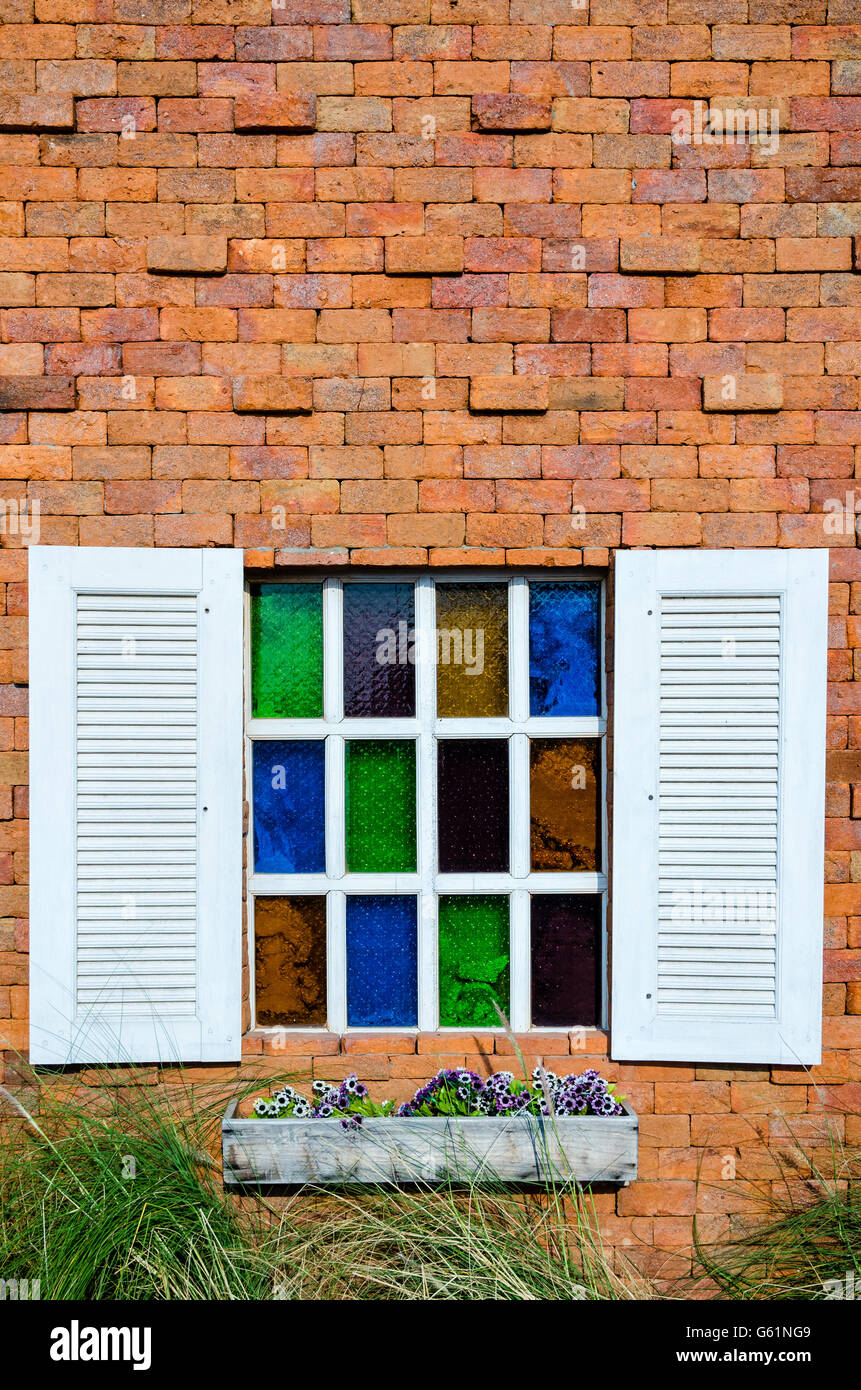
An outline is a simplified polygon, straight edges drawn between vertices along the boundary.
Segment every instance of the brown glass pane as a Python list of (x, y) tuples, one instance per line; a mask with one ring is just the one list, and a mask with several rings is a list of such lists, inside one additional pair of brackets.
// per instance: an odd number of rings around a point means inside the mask
[(533, 896), (531, 902), (532, 1024), (539, 1027), (597, 1026), (600, 1017), (601, 901), (598, 896), (542, 894)]
[(324, 896), (303, 896), (289, 897), (256, 897), (254, 909), (256, 1018), (260, 1026), (326, 1026), (326, 901)]
[(508, 716), (508, 626), (507, 585), (500, 583), (482, 584), (437, 584), (436, 589), (437, 664), (437, 712), (440, 718)]
[(594, 740), (531, 739), (530, 754), (531, 866), (533, 871), (550, 871), (597, 870), (600, 862), (600, 831), (599, 820), (600, 786), (599, 743)]

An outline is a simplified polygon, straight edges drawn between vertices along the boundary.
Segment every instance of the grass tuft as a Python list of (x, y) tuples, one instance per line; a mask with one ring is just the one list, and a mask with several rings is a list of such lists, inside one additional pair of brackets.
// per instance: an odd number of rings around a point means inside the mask
[[(153, 1088), (107, 1072), (84, 1100), (49, 1083), (41, 1088), (37, 1116), (5, 1094), (6, 1105), (19, 1115), (0, 1127), (0, 1266), (5, 1278), (40, 1280), (42, 1299), (230, 1299), (627, 1299), (649, 1296), (650, 1290), (634, 1273), (618, 1273), (602, 1246), (590, 1200), (571, 1185), (525, 1195), (485, 1180), (473, 1188), (416, 1186), (408, 1192), (383, 1186), (339, 1191), (308, 1189), (276, 1203), (249, 1192), (238, 1198), (222, 1191), (218, 1142), (224, 1094), (207, 1099), (199, 1087)], [(259, 1083), (251, 1077), (242, 1089), (250, 1094)]]
[[(288, 1197), (225, 1193), (221, 1184), (220, 1119), (226, 1104), (222, 1086), (136, 1084), (135, 1072), (103, 1070), (89, 1076), (90, 1087), (75, 1089), (75, 1077), (52, 1078), (21, 1101), (0, 1090), (0, 1104), (7, 1117), (0, 1126), (0, 1267), (4, 1279), (40, 1280), (42, 1299), (199, 1300), (627, 1300), (686, 1295), (691, 1283), (656, 1286), (602, 1245), (592, 1200), (571, 1182), (524, 1192), (484, 1179), (471, 1187), (304, 1189)], [(774, 1202), (759, 1226), (718, 1249), (697, 1243), (699, 1293), (737, 1300), (826, 1298), (829, 1280), (861, 1282), (861, 1191), (857, 1162), (835, 1140), (823, 1173), (809, 1154), (793, 1164), (782, 1205)], [(262, 1080), (250, 1075), (238, 1089), (241, 1096), (254, 1094)]]
[[(861, 1286), (861, 1185), (857, 1151), (850, 1153), (832, 1130), (827, 1169), (799, 1144), (785, 1154), (786, 1181), (774, 1184), (755, 1223), (734, 1240), (712, 1249), (696, 1240), (696, 1252), (701, 1273), (712, 1280), (722, 1297), (735, 1300), (818, 1300), (841, 1295), (829, 1290), (829, 1281), (837, 1281), (843, 1288), (849, 1275)], [(808, 1175), (800, 1182), (798, 1171)]]

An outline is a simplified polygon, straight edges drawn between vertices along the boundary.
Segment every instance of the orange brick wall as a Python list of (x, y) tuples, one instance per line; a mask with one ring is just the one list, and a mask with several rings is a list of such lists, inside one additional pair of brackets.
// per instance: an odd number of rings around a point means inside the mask
[[(749, 1186), (776, 1183), (790, 1128), (821, 1152), (826, 1124), (861, 1145), (861, 631), (861, 572), (853, 525), (832, 525), (833, 498), (853, 512), (861, 432), (861, 29), (856, 0), (591, 0), (590, 11), (563, 0), (352, 0), (196, 0), (0, 0), (0, 493), (5, 521), (0, 578), (0, 1032), (9, 1049), (27, 1050), (27, 774), (26, 557), (15, 508), (38, 501), (42, 544), (244, 547), (252, 573), (284, 566), (611, 566), (618, 546), (833, 546), (828, 773), (824, 1065), (814, 1071), (608, 1065), (603, 1034), (572, 1056), (564, 1033), (544, 1060), (558, 1069), (597, 1064), (617, 1078), (641, 1116), (640, 1182), (597, 1198), (607, 1238), (648, 1267), (684, 1268), (694, 1211), (705, 1234), (722, 1235), (749, 1209)], [(411, 1039), (291, 1037), (289, 1054), (252, 1033), (245, 1048), (254, 1065), (333, 1076), (353, 1067), (388, 1091), (403, 1095), (441, 1063), (496, 1064), (509, 1054), (493, 1035)], [(749, 109), (779, 124), (779, 142), (674, 144), (678, 115), (712, 99), (714, 108)]]

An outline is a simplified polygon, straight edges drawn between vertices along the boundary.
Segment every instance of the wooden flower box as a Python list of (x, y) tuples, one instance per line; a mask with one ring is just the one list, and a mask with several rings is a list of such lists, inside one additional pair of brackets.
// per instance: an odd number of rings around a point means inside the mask
[(226, 1186), (261, 1184), (268, 1185), (437, 1182), (498, 1179), (508, 1183), (540, 1183), (547, 1180), (626, 1184), (637, 1177), (638, 1118), (626, 1105), (624, 1115), (608, 1117), (588, 1116), (551, 1120), (522, 1115), (510, 1118), (365, 1118), (359, 1129), (345, 1130), (338, 1119), (238, 1118), (234, 1099), (222, 1120), (223, 1175)]

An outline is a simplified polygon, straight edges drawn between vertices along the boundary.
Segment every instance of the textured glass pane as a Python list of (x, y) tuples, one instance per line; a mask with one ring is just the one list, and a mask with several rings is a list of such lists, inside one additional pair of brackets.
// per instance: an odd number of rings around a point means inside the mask
[(530, 583), (530, 715), (593, 716), (600, 713), (599, 605), (600, 585), (596, 582), (574, 582), (540, 581)]
[(252, 714), (255, 718), (296, 717), (322, 717), (323, 648), (322, 585), (302, 584), (254, 585), (251, 591)]
[(416, 746), (413, 740), (349, 740), (346, 744), (346, 863), (348, 872), (411, 872), (416, 870)]
[(347, 1005), (348, 1025), (354, 1027), (404, 1027), (417, 1025), (417, 913), (415, 896), (348, 896), (346, 901), (347, 971)]
[(438, 772), (438, 827), (440, 872), (509, 872), (509, 785), (507, 740), (493, 739), (458, 740), (442, 739), (437, 742)]
[(256, 897), (254, 908), (256, 1021), (260, 1026), (296, 1025), (322, 1027), (326, 1025), (326, 904), (324, 896), (302, 897)]
[(531, 867), (535, 871), (598, 870), (600, 857), (599, 802), (599, 743), (592, 740), (531, 739), (530, 751)]
[(508, 637), (507, 584), (490, 584), (439, 584), (436, 588), (437, 658), (437, 710), (439, 717), (475, 717), (508, 716)]
[(415, 714), (414, 613), (414, 585), (399, 583), (348, 584), (344, 584), (344, 691), (345, 713), (348, 717), (411, 717)]
[(508, 1016), (510, 977), (509, 903), (507, 897), (480, 895), (453, 896), (441, 896), (439, 904), (439, 1024), (444, 1027), (474, 1026), (483, 1027), (500, 1027), (500, 1022), (493, 1000)]
[(598, 897), (550, 894), (533, 896), (531, 902), (532, 1020), (534, 1026), (555, 1027), (596, 1026), (599, 1022), (601, 942), (601, 903)]
[(253, 745), (254, 841), (254, 868), (257, 873), (325, 872), (324, 791), (324, 740), (300, 740), (295, 741), (255, 741)]

